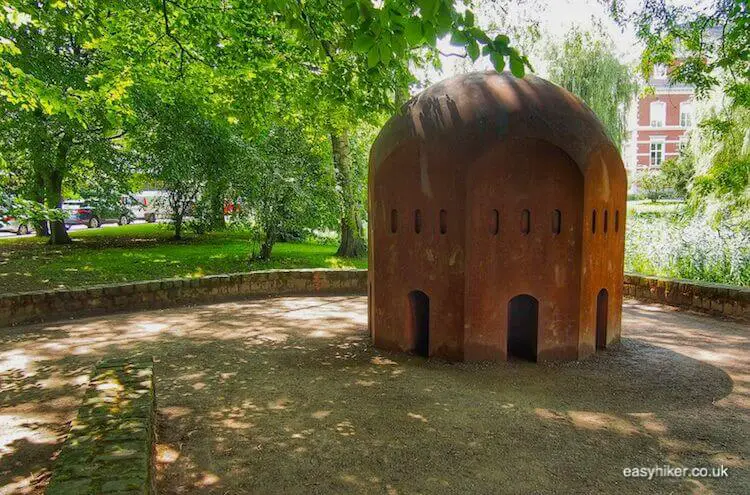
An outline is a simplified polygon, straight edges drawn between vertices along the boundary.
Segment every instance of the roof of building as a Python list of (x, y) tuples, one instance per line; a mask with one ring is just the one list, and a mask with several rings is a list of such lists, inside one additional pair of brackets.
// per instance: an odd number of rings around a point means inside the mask
[(606, 145), (613, 146), (599, 120), (583, 101), (566, 90), (544, 79), (531, 75), (517, 78), (506, 72), (486, 71), (456, 76), (431, 86), (407, 102), (396, 115), (389, 120), (380, 133), (371, 151), (371, 164), (376, 168), (394, 151), (407, 142), (417, 139), (424, 148), (435, 153), (450, 153), (454, 156), (460, 156), (466, 162), (482, 151), (482, 145), (500, 138), (533, 138), (547, 141), (565, 151), (585, 173), (589, 154)]

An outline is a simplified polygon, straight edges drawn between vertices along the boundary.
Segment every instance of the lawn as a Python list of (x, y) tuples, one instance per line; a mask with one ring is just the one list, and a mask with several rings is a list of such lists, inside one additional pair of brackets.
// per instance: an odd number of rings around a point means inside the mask
[(231, 231), (190, 237), (181, 241), (171, 240), (171, 232), (166, 226), (157, 224), (139, 224), (120, 227), (112, 227), (71, 232), (74, 243), (66, 246), (48, 246), (42, 238), (0, 238), (0, 293), (62, 288), (82, 287), (99, 284), (177, 277), (188, 277), (274, 268), (337, 268), (366, 267), (366, 259), (343, 259), (335, 256), (336, 246), (310, 243), (279, 243), (274, 248), (270, 262), (249, 262), (252, 247), (248, 233)]

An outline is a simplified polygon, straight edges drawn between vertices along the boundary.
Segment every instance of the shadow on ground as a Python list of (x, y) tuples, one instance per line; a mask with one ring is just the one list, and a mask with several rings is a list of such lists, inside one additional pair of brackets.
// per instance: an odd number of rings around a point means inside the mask
[[(625, 338), (620, 346), (581, 362), (539, 366), (526, 362), (455, 364), (381, 352), (370, 347), (366, 327), (366, 299), (360, 297), (298, 298), (250, 301), (82, 320), (68, 323), (2, 330), (0, 345), (0, 492), (42, 492), (49, 463), (81, 396), (92, 364), (104, 356), (144, 353), (156, 357), (157, 399), (159, 412), (158, 477), (160, 493), (416, 493), (704, 493), (743, 493), (749, 484), (750, 406), (750, 335), (746, 326), (656, 306), (625, 304)], [(624, 478), (622, 468), (664, 466), (729, 467), (728, 479), (657, 478), (652, 480)]]

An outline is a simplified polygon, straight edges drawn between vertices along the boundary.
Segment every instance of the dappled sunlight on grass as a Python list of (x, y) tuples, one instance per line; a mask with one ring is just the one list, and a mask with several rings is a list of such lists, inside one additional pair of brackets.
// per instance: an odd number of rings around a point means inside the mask
[(252, 249), (247, 233), (230, 231), (191, 237), (184, 241), (173, 241), (162, 225), (130, 225), (121, 227), (71, 232), (77, 242), (68, 246), (48, 246), (36, 238), (0, 239), (0, 275), (3, 281), (2, 292), (17, 292), (61, 287), (70, 288), (117, 282), (149, 280), (178, 277), (190, 277), (276, 268), (366, 268), (366, 259), (344, 260), (335, 256), (336, 245), (278, 243), (274, 248), (271, 260), (263, 262), (250, 260)]

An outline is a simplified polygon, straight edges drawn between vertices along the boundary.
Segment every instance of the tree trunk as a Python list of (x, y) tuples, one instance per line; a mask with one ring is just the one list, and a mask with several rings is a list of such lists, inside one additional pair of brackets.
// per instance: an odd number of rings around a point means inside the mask
[(173, 220), (174, 231), (175, 231), (173, 238), (175, 240), (181, 240), (182, 238), (181, 233), (182, 235), (183, 221), (183, 215), (174, 215)]
[[(30, 199), (40, 204), (45, 204), (45, 183), (44, 178), (38, 171), (34, 171), (34, 188)], [(49, 237), (50, 234), (48, 221), (43, 219), (34, 219), (33, 224), (35, 231), (37, 237)]]
[[(58, 170), (53, 170), (48, 173), (45, 181), (46, 185), (46, 206), (51, 209), (54, 208), (61, 209), (62, 203), (62, 191), (63, 173)], [(64, 221), (58, 220), (51, 220), (49, 223), (49, 239), (48, 243), (54, 245), (68, 244), (72, 242), (65, 227)]]
[(210, 191), (210, 230), (221, 230), (226, 228), (226, 223), (224, 213), (224, 200), (223, 189), (220, 185), (214, 187), (212, 191)]
[(360, 257), (366, 254), (367, 248), (363, 233), (362, 223), (359, 212), (360, 208), (356, 195), (356, 184), (354, 184), (352, 158), (350, 152), (348, 135), (345, 130), (339, 133), (333, 132), (330, 136), (332, 145), (334, 166), (335, 167), (337, 184), (341, 195), (341, 224), (340, 229), (341, 241), (336, 255), (344, 257)]
[(266, 261), (270, 259), (273, 247), (275, 243), (274, 236), (267, 235), (263, 241), (260, 248), (259, 259)]

